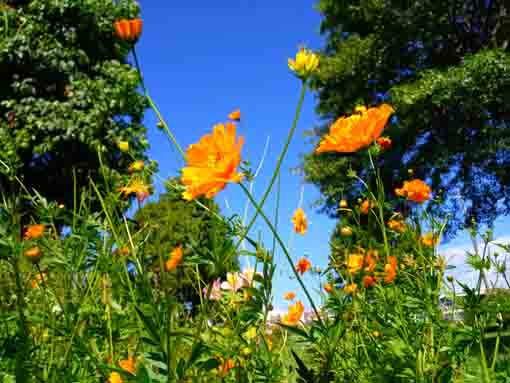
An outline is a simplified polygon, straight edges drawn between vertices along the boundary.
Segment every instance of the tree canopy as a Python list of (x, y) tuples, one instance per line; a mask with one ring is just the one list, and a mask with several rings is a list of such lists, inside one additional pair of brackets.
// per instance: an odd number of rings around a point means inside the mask
[(211, 199), (201, 197), (196, 201), (190, 202), (182, 199), (182, 186), (177, 179), (170, 179), (166, 184), (166, 193), (159, 194), (159, 201), (146, 203), (142, 208), (137, 211), (134, 217), (140, 227), (147, 227), (148, 233), (144, 246), (145, 253), (156, 268), (160, 267), (160, 259), (166, 260), (174, 248), (181, 245), (185, 263), (190, 257), (201, 264), (198, 276), (195, 269), (182, 268), (176, 278), (182, 300), (198, 303), (198, 292), (191, 288), (200, 277), (203, 286), (220, 277), (225, 277), (226, 273), (239, 268), (233, 241), (234, 236), (231, 226), (220, 214), (218, 205)]
[[(321, 67), (312, 84), (318, 95), (318, 112), (325, 122), (323, 126), (312, 131), (315, 143), (337, 117), (351, 113), (357, 104), (376, 105), (387, 101), (397, 110), (384, 134), (391, 138), (393, 146), (376, 159), (389, 197), (394, 197), (393, 190), (409, 178), (408, 171), (429, 183), (440, 203), (429, 205), (439, 217), (449, 217), (448, 233), (453, 234), (473, 220), (479, 223), (492, 223), (497, 216), (510, 213), (510, 135), (507, 130), (510, 116), (510, 58), (508, 43), (510, 20), (508, 4), (498, 0), (447, 1), (443, 2), (431, 1), (360, 0), (354, 1), (319, 0), (318, 8), (323, 16), (320, 32), (326, 36), (326, 44), (322, 51)], [(311, 154), (305, 156), (304, 168), (307, 180), (320, 188), (323, 198), (320, 202), (324, 211), (335, 217), (340, 198), (355, 200), (363, 192), (363, 186), (347, 174), (350, 168), (366, 178), (368, 168), (366, 157), (361, 153), (350, 154), (328, 153), (319, 155)]]
[[(140, 74), (126, 62), (131, 43), (120, 40), (114, 34), (113, 22), (120, 17), (133, 18), (139, 14), (139, 5), (133, 0), (119, 2), (111, 0), (35, 0), (31, 1), (11, 0), (0, 4), (0, 121), (0, 185), (6, 194), (16, 194), (20, 184), (13, 178), (17, 176), (30, 192), (36, 190), (48, 199), (72, 206), (75, 185), (78, 192), (89, 184), (89, 179), (96, 180), (102, 171), (115, 174), (125, 174), (132, 157), (143, 159), (148, 145), (142, 120), (147, 103), (137, 90), (140, 84)], [(116, 145), (121, 140), (129, 142), (129, 153), (122, 153)]]

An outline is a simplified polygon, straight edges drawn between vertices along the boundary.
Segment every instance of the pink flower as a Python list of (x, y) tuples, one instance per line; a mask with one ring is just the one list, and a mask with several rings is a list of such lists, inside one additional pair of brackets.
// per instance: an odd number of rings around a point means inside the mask
[(221, 289), (236, 292), (244, 286), (245, 280), (240, 276), (242, 275), (238, 272), (230, 273), (231, 272), (227, 273), (227, 280), (221, 283)]
[(203, 290), (203, 294), (206, 296), (209, 290), (209, 294), (208, 299), (213, 300), (219, 300), (221, 297), (221, 281), (219, 278), (215, 280), (210, 288), (208, 287), (204, 287)]

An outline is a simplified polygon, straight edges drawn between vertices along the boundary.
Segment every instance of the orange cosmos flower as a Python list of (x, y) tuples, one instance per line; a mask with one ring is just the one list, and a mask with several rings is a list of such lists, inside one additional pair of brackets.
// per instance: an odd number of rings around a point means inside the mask
[(331, 293), (333, 290), (333, 286), (329, 283), (325, 283), (323, 286), (324, 290), (328, 293)]
[(220, 358), (221, 364), (218, 368), (218, 370), (219, 374), (223, 377), (225, 377), (231, 369), (235, 367), (235, 362), (231, 359), (230, 358), (223, 362), (223, 358)]
[(365, 288), (368, 288), (376, 284), (377, 281), (375, 277), (367, 275), (368, 276), (364, 276), (363, 280), (363, 284)]
[(34, 289), (38, 287), (40, 282), (44, 279), (42, 278), (46, 278), (48, 274), (47, 272), (43, 272), (41, 276), (41, 273), (36, 274), (35, 279), (34, 278), (31, 282), (31, 288)]
[(404, 181), (403, 187), (395, 189), (395, 193), (399, 196), (405, 197), (410, 200), (415, 202), (422, 203), (429, 199), (431, 191), (430, 187), (423, 181), (418, 179), (415, 179), (411, 181)]
[(133, 179), (127, 186), (121, 187), (117, 190), (125, 197), (123, 198), (128, 198), (132, 194), (136, 194), (137, 200), (141, 203), (150, 195), (150, 191), (149, 186), (145, 185), (141, 180), (137, 179)]
[(391, 148), (392, 142), (392, 140), (388, 137), (379, 137), (376, 141), (379, 146), (383, 151), (388, 149)]
[(229, 119), (233, 121), (240, 121), (241, 117), (241, 114), (240, 109), (235, 109), (237, 110), (232, 111), (228, 116)]
[(420, 240), (423, 245), (428, 247), (432, 247), (438, 243), (439, 242), (438, 237), (429, 232), (422, 236)]
[(348, 117), (340, 117), (330, 128), (329, 134), (325, 135), (320, 142), (318, 147), (315, 153), (332, 152), (352, 153), (370, 145), (380, 136), (390, 116), (395, 111), (389, 104), (383, 104), (375, 108), (358, 107), (355, 111), (356, 113)]
[(282, 319), (282, 323), (289, 326), (292, 326), (297, 324), (301, 318), (304, 312), (304, 306), (301, 301), (298, 301), (294, 304), (289, 306), (288, 308), (288, 312), (284, 315)]
[(388, 262), (385, 266), (385, 274), (386, 272), (385, 279), (384, 279), (387, 284), (394, 282), (392, 281), (396, 278), (397, 262), (397, 258), (393, 256), (389, 256), (388, 258)]
[(309, 260), (303, 257), (297, 262), (296, 267), (297, 271), (301, 274), (303, 274), (308, 271), (311, 267), (311, 264)]
[(141, 172), (144, 168), (144, 161), (140, 160), (137, 160), (130, 164), (128, 171), (130, 174), (136, 172)]
[(357, 289), (357, 285), (356, 283), (352, 283), (350, 284), (345, 286), (344, 288), (344, 292), (347, 294), (353, 295), (356, 291)]
[(29, 259), (30, 259), (31, 262), (36, 263), (39, 261), (42, 255), (42, 252), (40, 248), (36, 246), (25, 251), (24, 255)]
[(284, 294), (284, 299), (287, 300), (293, 300), (295, 298), (296, 294), (293, 292), (288, 292)]
[(347, 267), (348, 271), (350, 274), (354, 274), (358, 272), (363, 266), (363, 255), (351, 254), (348, 259), (347, 263)]
[(136, 42), (138, 39), (142, 31), (142, 20), (138, 18), (139, 19), (120, 19), (114, 23), (115, 33), (117, 37), (125, 41), (130, 42)]
[(119, 361), (119, 366), (124, 370), (134, 375), (136, 374), (136, 362), (133, 356), (129, 356), (128, 359), (123, 360)]
[(182, 246), (180, 245), (174, 249), (171, 253), (170, 257), (165, 264), (165, 271), (169, 272), (177, 268), (177, 266), (181, 263), (183, 256), (182, 250)]
[(406, 226), (404, 222), (399, 220), (392, 220), (394, 219), (390, 220), (387, 223), (389, 229), (400, 233), (404, 232), (406, 228)]
[(26, 230), (24, 234), (24, 239), (27, 240), (40, 238), (44, 233), (45, 229), (45, 225), (39, 224), (35, 224), (37, 225), (29, 225)]
[(379, 257), (378, 254), (377, 250), (369, 250), (364, 260), (365, 268), (365, 272), (370, 273), (374, 271), (376, 266), (376, 263)]
[(292, 218), (292, 222), (294, 225), (294, 229), (296, 233), (303, 235), (306, 233), (308, 224), (306, 215), (305, 214), (303, 209), (299, 207), (294, 213)]
[(212, 134), (204, 135), (197, 144), (190, 145), (187, 150), (187, 166), (182, 169), (181, 181), (187, 190), (183, 193), (183, 199), (190, 201), (204, 194), (206, 198), (212, 198), (220, 191), (224, 189), (227, 183), (239, 183), (242, 179), (242, 174), (237, 172), (237, 167), (240, 165), (241, 159), (240, 153), (244, 140), (241, 136), (236, 143), (236, 127), (234, 123), (229, 122), (225, 125), (221, 124), (214, 126)]
[(369, 201), (368, 199), (365, 199), (360, 206), (360, 213), (366, 215), (369, 213), (369, 209), (374, 207), (375, 205), (373, 201)]
[(115, 372), (111, 372), (109, 379), (108, 378), (108, 383), (123, 383), (123, 379), (121, 377), (119, 373)]

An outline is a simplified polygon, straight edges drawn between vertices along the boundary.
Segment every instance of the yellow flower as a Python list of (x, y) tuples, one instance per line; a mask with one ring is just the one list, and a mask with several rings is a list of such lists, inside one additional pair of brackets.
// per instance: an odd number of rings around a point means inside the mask
[(395, 111), (389, 104), (383, 104), (379, 106), (371, 108), (360, 107), (356, 108), (356, 113), (348, 117), (340, 117), (330, 128), (329, 134), (325, 135), (320, 142), (315, 153), (331, 152), (352, 153), (370, 145), (380, 136), (390, 116)]
[(288, 312), (284, 315), (283, 314), (282, 323), (289, 326), (292, 326), (297, 324), (301, 318), (304, 312), (304, 307), (301, 301), (298, 301), (294, 304), (289, 306), (288, 308)]
[(123, 379), (121, 377), (119, 373), (115, 372), (111, 372), (109, 379), (108, 378), (108, 383), (123, 383)]
[(350, 284), (345, 286), (344, 288), (344, 292), (347, 294), (353, 295), (356, 291), (357, 289), (357, 285), (356, 283), (352, 283)]
[(123, 152), (127, 152), (129, 149), (129, 142), (127, 141), (119, 141), (118, 144), (118, 148)]
[(228, 116), (229, 119), (233, 121), (240, 121), (241, 117), (241, 114), (240, 109), (235, 109), (237, 110), (232, 111)]
[(350, 274), (354, 274), (358, 272), (363, 266), (363, 263), (364, 259), (363, 255), (351, 254), (348, 259), (347, 263), (347, 267)]
[(39, 261), (42, 255), (42, 252), (40, 248), (36, 246), (36, 247), (31, 248), (28, 250), (26, 250), (24, 254), (31, 262), (36, 263)]
[(119, 361), (119, 366), (124, 370), (134, 375), (136, 374), (136, 362), (133, 356), (129, 356), (128, 359), (123, 360)]
[(140, 172), (144, 169), (144, 161), (141, 160), (137, 160), (130, 164), (129, 168), (128, 169), (129, 173)]
[(257, 331), (256, 327), (251, 327), (244, 333), (244, 337), (248, 340), (254, 340), (257, 336)]
[(305, 216), (304, 209), (300, 208), (295, 211), (293, 216), (292, 218), (292, 222), (294, 225), (294, 229), (296, 233), (303, 235), (306, 233), (308, 224), (306, 214)]
[(319, 57), (310, 50), (307, 50), (303, 47), (296, 55), (295, 59), (288, 58), (288, 65), (289, 69), (293, 71), (296, 75), (298, 77), (304, 80), (308, 78), (312, 74), (316, 71), (319, 65)]
[(172, 271), (177, 268), (177, 267), (181, 262), (183, 257), (182, 250), (182, 246), (180, 245), (174, 249), (171, 253), (170, 257), (165, 264), (165, 271), (169, 272)]
[(347, 208), (348, 206), (348, 204), (346, 200), (344, 199), (342, 199), (339, 204), (339, 207), (342, 208)]
[(422, 236), (420, 240), (423, 245), (428, 247), (432, 247), (438, 243), (439, 241), (440, 240), (436, 236), (429, 232)]
[(150, 192), (149, 186), (145, 185), (141, 180), (137, 179), (133, 179), (127, 186), (121, 187), (117, 190), (126, 198), (132, 194), (136, 194), (137, 200), (141, 203), (149, 196)]
[(203, 136), (197, 144), (190, 145), (187, 150), (187, 166), (182, 169), (181, 181), (187, 190), (183, 193), (183, 199), (190, 201), (204, 194), (206, 198), (212, 198), (220, 191), (224, 189), (227, 183), (239, 183), (242, 179), (242, 174), (236, 171), (241, 162), (240, 152), (245, 139), (240, 136), (236, 143), (236, 127), (234, 123), (229, 122), (225, 125), (221, 124), (214, 126), (212, 134)]
[(28, 226), (24, 234), (24, 239), (27, 240), (41, 238), (39, 237), (43, 236), (45, 230), (45, 226), (41, 224), (36, 224), (38, 225), (32, 225)]

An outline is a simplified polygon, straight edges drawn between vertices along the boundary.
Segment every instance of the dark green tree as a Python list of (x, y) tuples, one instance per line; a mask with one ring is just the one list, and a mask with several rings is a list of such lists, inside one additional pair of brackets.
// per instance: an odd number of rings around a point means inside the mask
[(196, 304), (200, 303), (198, 293), (193, 286), (197, 286), (197, 277), (201, 280), (202, 287), (217, 278), (224, 278), (227, 272), (239, 269), (238, 259), (234, 250), (234, 234), (232, 225), (221, 216), (218, 205), (213, 200), (202, 197), (190, 202), (182, 199), (182, 186), (177, 179), (170, 179), (166, 184), (166, 193), (160, 194), (158, 202), (149, 202), (136, 212), (134, 218), (140, 228), (145, 228), (149, 231), (144, 245), (144, 253), (149, 259), (146, 261), (156, 269), (160, 269), (161, 263), (168, 259), (172, 250), (181, 244), (183, 251), (183, 265), (191, 259), (199, 263), (198, 276), (196, 268), (179, 267), (173, 275), (178, 288), (180, 300)]
[[(431, 1), (360, 0), (354, 1), (319, 0), (318, 8), (323, 16), (321, 32), (326, 38), (320, 69), (312, 85), (318, 94), (318, 112), (326, 124), (310, 133), (315, 143), (335, 119), (351, 112), (358, 104), (373, 105), (388, 102), (394, 106), (396, 113), (385, 132), (393, 141), (392, 148), (376, 159), (389, 197), (394, 198), (393, 190), (409, 178), (408, 169), (412, 169), (415, 177), (427, 181), (439, 202), (428, 205), (440, 217), (449, 216), (448, 234), (453, 234), (473, 221), (491, 224), (497, 216), (510, 214), (510, 135), (508, 129), (510, 114), (510, 56), (509, 52), (510, 10), (507, 2), (501, 0)], [(346, 172), (350, 167), (364, 178), (369, 177), (366, 153), (344, 154), (329, 153), (305, 156), (304, 167), (307, 180), (320, 188), (323, 198), (320, 202), (324, 211), (335, 217), (339, 200), (344, 197), (352, 203), (363, 191), (362, 186)]]
[[(0, 187), (4, 195), (17, 195), (21, 187), (15, 176), (31, 191), (36, 190), (45, 197), (71, 207), (73, 203), (73, 191), (88, 187), (92, 178), (100, 187), (103, 182), (102, 171), (116, 175), (125, 173), (132, 156), (143, 160), (148, 145), (142, 120), (147, 101), (137, 90), (141, 81), (138, 72), (126, 62), (131, 45), (115, 36), (113, 24), (116, 19), (137, 17), (140, 6), (133, 0), (118, 1), (110, 0), (9, 0), (0, 2), (0, 136)], [(130, 154), (121, 152), (116, 145), (120, 140), (129, 141)]]

